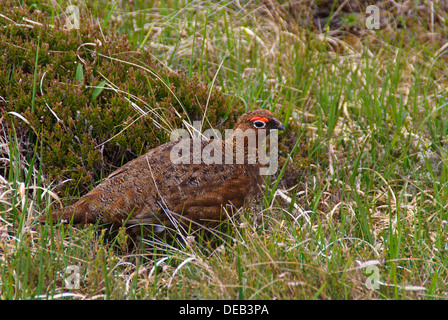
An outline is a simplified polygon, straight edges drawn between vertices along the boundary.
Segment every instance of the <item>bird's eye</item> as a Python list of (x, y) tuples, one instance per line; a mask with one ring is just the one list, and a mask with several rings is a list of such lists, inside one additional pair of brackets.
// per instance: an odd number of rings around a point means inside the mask
[(266, 122), (265, 122), (258, 120), (253, 122), (254, 127), (259, 128), (264, 128), (266, 126)]

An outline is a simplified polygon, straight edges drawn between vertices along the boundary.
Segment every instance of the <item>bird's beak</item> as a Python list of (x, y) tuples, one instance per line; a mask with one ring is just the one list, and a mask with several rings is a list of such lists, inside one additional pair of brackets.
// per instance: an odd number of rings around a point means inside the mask
[(275, 118), (272, 119), (275, 121), (276, 125), (276, 129), (280, 130), (285, 131), (286, 128), (285, 127), (283, 123), (277, 119)]

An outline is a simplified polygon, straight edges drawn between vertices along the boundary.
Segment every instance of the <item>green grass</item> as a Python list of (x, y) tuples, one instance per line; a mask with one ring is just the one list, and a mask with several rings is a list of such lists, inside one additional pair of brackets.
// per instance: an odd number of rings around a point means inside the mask
[[(282, 172), (267, 183), (265, 197), (210, 236), (187, 238), (176, 246), (158, 244), (156, 253), (149, 247), (127, 251), (124, 231), (114, 238), (96, 226), (83, 227), (39, 225), (36, 218), (49, 211), (57, 196), (52, 192), (53, 184), (43, 176), (38, 147), (39, 141), (35, 141), (34, 154), (24, 154), (13, 132), (0, 131), (1, 165), (10, 168), (8, 177), (0, 177), (0, 298), (7, 299), (369, 299), (446, 299), (448, 278), (446, 243), (448, 185), (446, 139), (448, 131), (446, 57), (438, 50), (444, 43), (419, 37), (432, 28), (439, 34), (446, 34), (448, 27), (441, 22), (431, 27), (425, 17), (411, 15), (413, 28), (397, 28), (393, 21), (385, 19), (390, 28), (372, 32), (364, 29), (358, 34), (344, 36), (330, 31), (322, 34), (294, 18), (292, 5), (282, 4), (267, 9), (260, 3), (230, 1), (136, 1), (122, 6), (106, 1), (93, 1), (88, 10), (100, 20), (104, 35), (116, 31), (126, 35), (142, 50), (149, 50), (167, 68), (200, 74), (210, 84), (214, 81), (232, 101), (242, 101), (246, 108), (268, 108), (283, 120), (288, 130), (281, 138), (290, 142), (280, 152), (281, 157), (289, 159)], [(80, 288), (71, 290), (65, 283), (67, 266), (76, 265), (80, 272)], [(379, 276), (379, 288), (372, 290), (367, 287), (372, 271)], [(60, 2), (60, 8), (52, 8), (54, 17), (61, 13), (66, 3)], [(78, 68), (75, 79), (82, 80), (82, 68)], [(375, 259), (378, 263), (370, 269), (366, 267)], [(448, 13), (440, 8), (439, 15), (447, 17)], [(39, 82), (35, 78), (34, 97)]]

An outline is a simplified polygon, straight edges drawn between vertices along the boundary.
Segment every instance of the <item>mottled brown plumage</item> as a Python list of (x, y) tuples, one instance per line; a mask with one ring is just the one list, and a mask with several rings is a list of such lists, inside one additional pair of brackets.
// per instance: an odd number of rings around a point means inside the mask
[[(225, 164), (205, 164), (202, 160), (200, 164), (192, 164), (193, 153), (191, 151), (189, 164), (174, 164), (170, 157), (170, 153), (174, 146), (190, 145), (193, 151), (192, 139), (185, 139), (164, 144), (129, 162), (114, 172), (95, 188), (74, 204), (58, 210), (54, 210), (50, 217), (41, 216), (41, 222), (46, 222), (49, 218), (66, 223), (71, 221), (75, 224), (112, 224), (117, 226), (138, 224), (157, 225), (175, 229), (179, 221), (183, 226), (195, 229), (199, 226), (207, 226), (214, 227), (227, 217), (224, 207), (229, 206), (239, 208), (249, 203), (260, 191), (260, 187), (263, 180), (260, 174), (260, 163), (248, 164), (247, 145), (239, 150), (235, 145), (236, 139), (220, 140), (202, 140), (201, 145), (202, 149), (212, 143), (219, 143), (222, 148), (223, 160), (226, 143), (233, 145), (234, 157), (240, 152), (244, 152), (245, 164)], [(284, 126), (268, 110), (254, 110), (241, 116), (234, 128), (244, 131), (251, 129), (258, 133), (257, 125), (265, 125), (266, 133), (274, 129), (284, 130)]]

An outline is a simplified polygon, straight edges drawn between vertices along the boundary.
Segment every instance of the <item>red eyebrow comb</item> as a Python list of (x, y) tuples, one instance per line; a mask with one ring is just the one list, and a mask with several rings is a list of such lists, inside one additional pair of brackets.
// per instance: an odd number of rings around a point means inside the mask
[(268, 119), (263, 117), (257, 117), (259, 116), (251, 118), (250, 122), (251, 121), (258, 121), (256, 120), (261, 121), (267, 123), (269, 120)]

